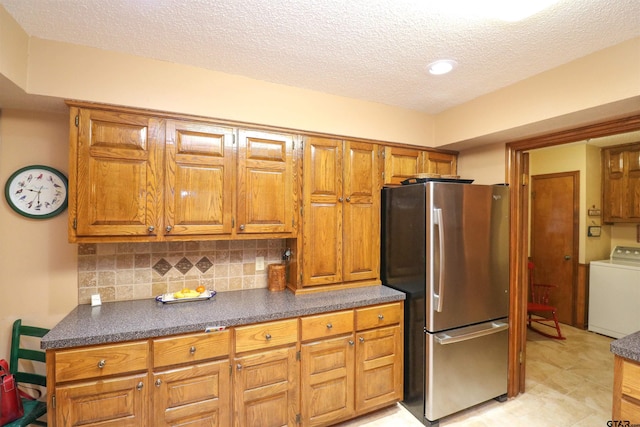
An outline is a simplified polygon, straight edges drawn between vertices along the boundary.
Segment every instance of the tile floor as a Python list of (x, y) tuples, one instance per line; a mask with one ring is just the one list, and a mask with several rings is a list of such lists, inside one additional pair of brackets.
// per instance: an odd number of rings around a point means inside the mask
[[(542, 427), (605, 427), (611, 418), (613, 371), (613, 355), (609, 350), (609, 344), (614, 339), (563, 325), (562, 330), (567, 339), (563, 341), (548, 339), (528, 330), (527, 353), (526, 392), (503, 403), (493, 400), (440, 420), (440, 426), (445, 427), (507, 427), (531, 426)], [(399, 405), (339, 425), (342, 427), (422, 427), (421, 423)]]

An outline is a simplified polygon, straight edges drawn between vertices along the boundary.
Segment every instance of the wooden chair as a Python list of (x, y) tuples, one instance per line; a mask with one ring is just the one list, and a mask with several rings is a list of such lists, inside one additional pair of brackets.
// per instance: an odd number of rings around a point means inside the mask
[[(21, 347), (21, 338), (25, 336), (29, 337), (42, 338), (49, 330), (44, 328), (22, 325), (21, 319), (17, 319), (13, 325), (11, 346), (9, 364), (9, 371), (13, 374), (18, 385), (30, 384), (34, 386), (46, 387), (46, 376), (30, 372), (21, 371), (19, 366), (20, 360), (43, 363), (43, 365), (46, 361), (44, 351)], [(47, 403), (37, 399), (31, 399), (23, 397), (22, 401), (24, 409), (24, 415), (19, 419), (5, 425), (4, 427), (21, 427), (31, 425), (47, 426), (47, 422), (36, 420), (46, 414), (47, 410)], [(32, 389), (40, 393), (39, 387), (32, 387)], [(24, 385), (21, 389), (24, 391)], [(35, 398), (41, 396), (32, 396)]]
[[(557, 308), (549, 304), (549, 295), (551, 290), (558, 286), (549, 284), (539, 284), (534, 282), (534, 270), (535, 266), (533, 262), (528, 262), (529, 278), (529, 283), (531, 298), (527, 305), (528, 323), (528, 327), (532, 330), (546, 337), (563, 340), (567, 338), (562, 335), (557, 317)], [(556, 334), (551, 334), (533, 327), (531, 323), (536, 323), (546, 327), (555, 329)], [(540, 313), (548, 313), (549, 318)]]

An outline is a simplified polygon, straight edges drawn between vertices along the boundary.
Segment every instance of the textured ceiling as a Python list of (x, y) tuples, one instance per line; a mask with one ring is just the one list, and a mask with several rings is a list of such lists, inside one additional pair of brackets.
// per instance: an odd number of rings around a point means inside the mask
[[(510, 23), (486, 18), (459, 0), (64, 0), (0, 0), (1, 4), (31, 36), (83, 45), (200, 67), (298, 87), (432, 113), (439, 112), (575, 59), (640, 35), (640, 0), (560, 0), (550, 8), (518, 23)], [(458, 67), (449, 75), (433, 76), (427, 73), (425, 65), (441, 57), (458, 61)], [(454, 6), (454, 12), (447, 12), (442, 5)]]

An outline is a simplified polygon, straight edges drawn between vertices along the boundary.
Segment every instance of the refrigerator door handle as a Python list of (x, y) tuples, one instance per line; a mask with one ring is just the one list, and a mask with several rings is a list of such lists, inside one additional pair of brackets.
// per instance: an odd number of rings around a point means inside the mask
[(438, 225), (439, 251), (439, 260), (438, 283), (438, 290), (437, 294), (434, 294), (434, 298), (437, 302), (436, 307), (436, 312), (442, 312), (443, 300), (443, 291), (445, 266), (444, 235), (443, 218), (442, 209), (436, 207), (433, 211), (435, 216), (434, 225)]
[(479, 331), (475, 331), (467, 334), (456, 336), (450, 336), (445, 333), (435, 335), (436, 342), (443, 345), (452, 344), (473, 339), (484, 336), (490, 335), (508, 329), (508, 323), (500, 322), (492, 322), (491, 327)]

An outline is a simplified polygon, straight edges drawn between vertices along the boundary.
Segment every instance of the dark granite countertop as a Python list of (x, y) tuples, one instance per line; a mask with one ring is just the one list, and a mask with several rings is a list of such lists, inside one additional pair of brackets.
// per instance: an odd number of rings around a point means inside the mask
[(610, 347), (611, 352), (619, 356), (638, 362), (640, 362), (640, 331), (631, 334), (624, 337), (611, 342)]
[(314, 293), (296, 296), (291, 291), (271, 292), (267, 289), (260, 289), (224, 292), (219, 293), (210, 300), (172, 304), (163, 304), (152, 299), (138, 300), (104, 303), (100, 306), (93, 307), (87, 304), (78, 306), (56, 325), (42, 340), (41, 345), (42, 349), (54, 349), (124, 341), (184, 333), (203, 331), (210, 326), (233, 326), (313, 314), (401, 300), (405, 298), (404, 293), (379, 285), (358, 288)]

